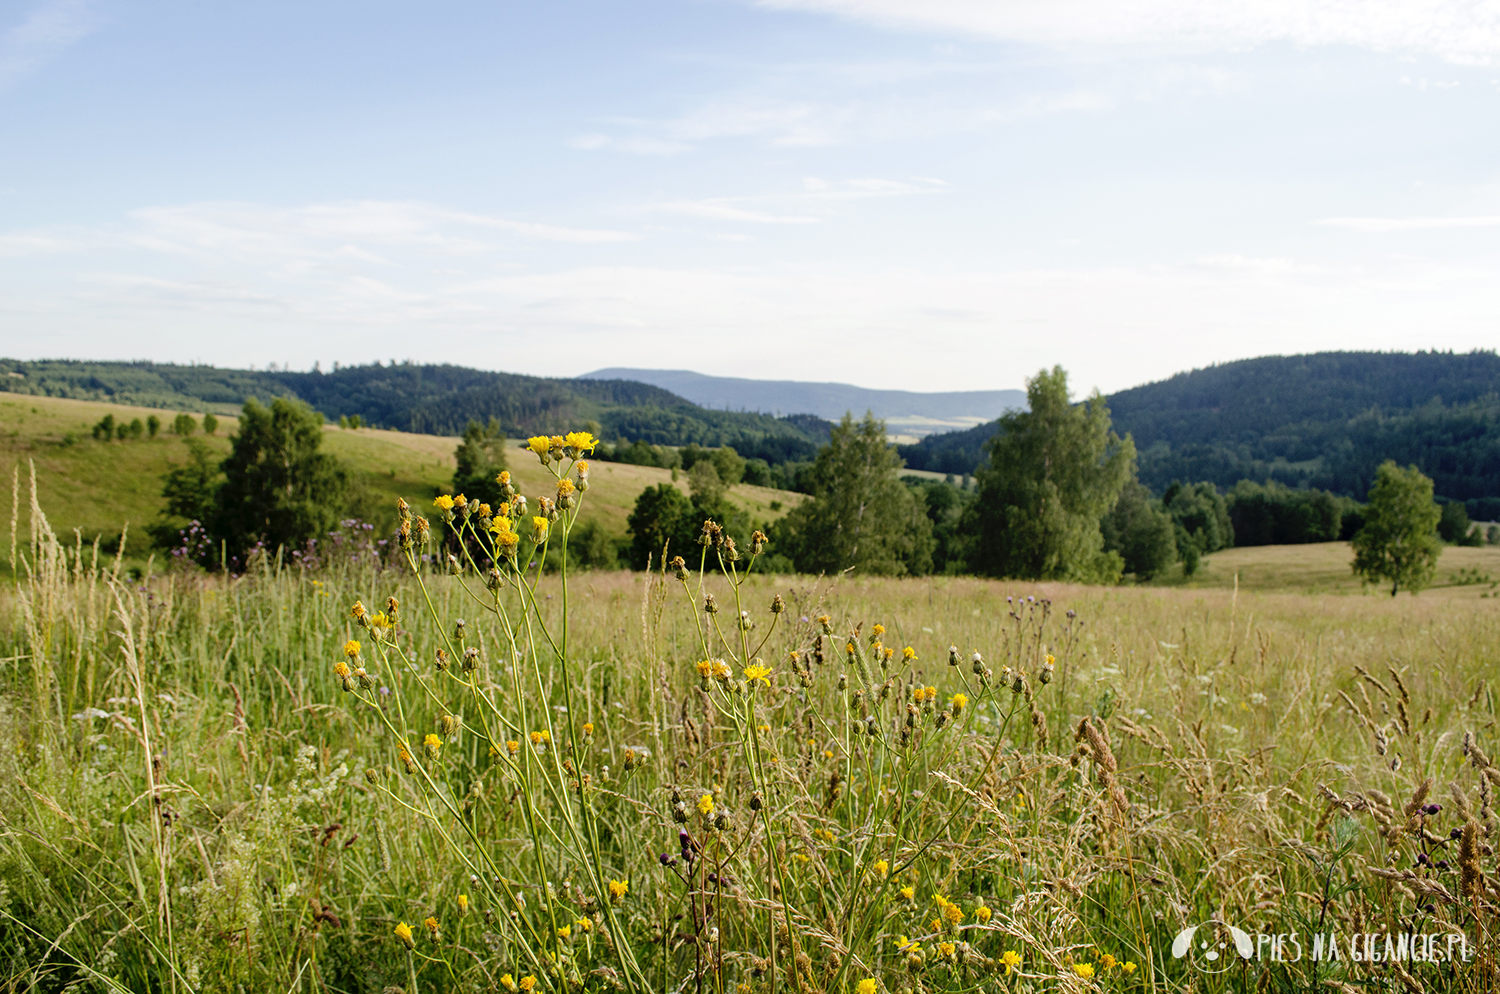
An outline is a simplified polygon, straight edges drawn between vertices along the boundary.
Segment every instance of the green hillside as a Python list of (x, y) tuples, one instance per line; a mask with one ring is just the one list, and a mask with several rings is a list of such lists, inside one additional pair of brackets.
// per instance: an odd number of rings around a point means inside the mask
[[(155, 438), (104, 442), (92, 439), (91, 428), (107, 413), (124, 422), (161, 413), (158, 409), (87, 401), (0, 393), (0, 473), (18, 485), (18, 539), (24, 543), (30, 528), (28, 508), (31, 465), (35, 466), (39, 503), (58, 535), (69, 540), (75, 533), (86, 545), (98, 538), (107, 553), (116, 550), (122, 530), (128, 524), (127, 555), (138, 563), (151, 552), (145, 527), (158, 519), (162, 506), (162, 475), (189, 460), (187, 440), (164, 433)], [(423, 503), (451, 483), (456, 437), (375, 429), (345, 430), (327, 427), (324, 445), (352, 471), (357, 491), (350, 514), (375, 523), (383, 535), (393, 524), (396, 497)], [(624, 536), (629, 512), (642, 489), (672, 480), (668, 469), (599, 462), (580, 520), (598, 522), (610, 536)], [(740, 484), (730, 490), (730, 500), (760, 522), (775, 520), (803, 499), (801, 495)], [(523, 493), (538, 495), (551, 491), (550, 476), (515, 443), (508, 453), (511, 470)], [(227, 453), (235, 419), (222, 415), (216, 437), (192, 436), (220, 455)], [(0, 558), (8, 569), (11, 546), (6, 533)], [(686, 490), (686, 478), (675, 484)]]
[[(1225, 489), (1242, 479), (1274, 480), (1293, 487), (1312, 487), (1363, 499), (1379, 463), (1388, 458), (1416, 466), (1433, 479), (1439, 497), (1470, 502), (1470, 516), (1492, 520), (1500, 511), (1500, 359), (1490, 350), (1467, 353), (1330, 353), (1250, 359), (1177, 374), (1169, 379), (1118, 392), (1108, 398), (1117, 432), (1132, 434), (1140, 453), (1140, 479), (1158, 493), (1175, 479), (1208, 480)], [(901, 450), (911, 468), (950, 473), (972, 472), (997, 424), (993, 422), (967, 431), (931, 436)]]
[(246, 399), (290, 396), (304, 400), (331, 420), (357, 415), (365, 425), (422, 434), (458, 435), (470, 420), (498, 419), (504, 431), (514, 436), (561, 432), (592, 420), (602, 437), (668, 445), (734, 446), (741, 455), (774, 463), (811, 459), (829, 427), (821, 419), (795, 415), (787, 417), (703, 408), (656, 386), (626, 380), (554, 379), (478, 370), (459, 366), (380, 363), (307, 372), (240, 370), (143, 362), (37, 361), (0, 360), (0, 390), (24, 395), (102, 401), (130, 406), (235, 413)]

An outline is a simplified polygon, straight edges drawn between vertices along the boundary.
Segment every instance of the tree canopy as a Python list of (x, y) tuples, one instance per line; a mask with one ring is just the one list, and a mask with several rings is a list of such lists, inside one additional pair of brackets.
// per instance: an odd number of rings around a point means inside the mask
[(1392, 597), (1403, 587), (1414, 593), (1427, 586), (1435, 573), (1442, 546), (1436, 532), (1441, 513), (1433, 498), (1433, 481), (1413, 466), (1402, 468), (1389, 459), (1380, 466), (1365, 509), (1363, 526), (1351, 541), (1356, 555), (1351, 565), (1354, 572), (1372, 583), (1390, 581)]
[(919, 497), (896, 477), (902, 462), (887, 440), (884, 422), (869, 413), (858, 423), (847, 412), (819, 453), (811, 471), (811, 499), (798, 506), (779, 523), (773, 536), (779, 550), (790, 557), (800, 573), (838, 572), (852, 567), (862, 573), (881, 575), (924, 574), (930, 571), (933, 547), (932, 524)]
[(1080, 405), (1070, 403), (1066, 372), (1059, 366), (1027, 380), (1029, 410), (1006, 413), (1000, 420), (1000, 431), (987, 445), (988, 462), (977, 472), (978, 494), (973, 509), (975, 544), (970, 566), (992, 576), (1108, 583), (1117, 578), (1123, 565), (1119, 554), (1105, 551), (1100, 523), (1134, 473), (1135, 447), (1128, 434), (1123, 440), (1112, 431), (1109, 408), (1097, 392)]

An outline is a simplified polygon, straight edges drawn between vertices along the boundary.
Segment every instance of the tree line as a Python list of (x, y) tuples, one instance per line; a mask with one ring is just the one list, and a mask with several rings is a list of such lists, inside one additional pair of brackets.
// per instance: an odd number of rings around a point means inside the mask
[[(1097, 392), (1079, 404), (1071, 400), (1065, 370), (1054, 366), (1027, 381), (1028, 409), (1004, 414), (970, 485), (900, 474), (902, 463), (879, 418), (845, 416), (798, 475), (807, 497), (774, 524), (755, 520), (728, 498), (729, 487), (766, 478), (773, 468), (763, 460), (746, 459), (730, 446), (684, 446), (670, 451), (634, 441), (604, 453), (623, 461), (669, 463), (674, 479), (642, 491), (628, 519), (628, 536), (616, 541), (596, 527), (580, 532), (576, 563), (595, 566), (658, 567), (671, 555), (692, 555), (709, 520), (748, 548), (753, 531), (769, 532), (771, 547), (760, 568), (808, 573), (858, 572), (879, 575), (950, 573), (1116, 584), (1127, 574), (1150, 581), (1178, 564), (1191, 576), (1203, 556), (1233, 545), (1350, 540), (1359, 552), (1355, 566), (1369, 577), (1393, 571), (1397, 585), (1419, 586), (1423, 559), (1442, 542), (1482, 542), (1460, 503), (1436, 504), (1430, 479), (1415, 469), (1382, 464), (1366, 505), (1328, 493), (1241, 481), (1225, 495), (1210, 481), (1174, 482), (1157, 497), (1139, 480), (1135, 442), (1115, 432), (1108, 404)], [(328, 531), (344, 511), (350, 474), (321, 450), (323, 417), (302, 402), (279, 397), (269, 407), (247, 400), (228, 456), (215, 462), (205, 446), (190, 440), (190, 461), (165, 477), (167, 508), (157, 536), (165, 544), (182, 535), (182, 522), (194, 522), (196, 561), (238, 564), (256, 548), (295, 548)], [(451, 492), (499, 505), (498, 474), (506, 467), (505, 434), (498, 419), (469, 421), (457, 449)], [(1404, 533), (1387, 507), (1398, 490), (1412, 524)], [(1404, 544), (1406, 559), (1389, 557), (1391, 547)]]

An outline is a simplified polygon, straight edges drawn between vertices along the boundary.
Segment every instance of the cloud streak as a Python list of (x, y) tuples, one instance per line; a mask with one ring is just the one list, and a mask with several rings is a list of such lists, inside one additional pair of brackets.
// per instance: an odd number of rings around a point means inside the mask
[(1318, 226), (1344, 228), (1350, 230), (1369, 233), (1385, 233), (1427, 230), (1486, 228), (1500, 226), (1500, 215), (1479, 215), (1471, 216), (1386, 218), (1382, 217), (1331, 217), (1317, 221)]
[(54, 60), (66, 49), (96, 29), (102, 23), (84, 0), (51, 0), (32, 10), (27, 18), (0, 35), (0, 93), (5, 92), (22, 79), (38, 71)]
[(1433, 55), (1461, 62), (1488, 61), (1500, 52), (1500, 5), (1490, 0), (1141, 0), (754, 0), (755, 7), (821, 12), (891, 27), (977, 35), (1056, 48), (1120, 49), (1137, 45), (1196, 50), (1243, 49), (1275, 41), (1303, 46), (1337, 45), (1392, 52)]

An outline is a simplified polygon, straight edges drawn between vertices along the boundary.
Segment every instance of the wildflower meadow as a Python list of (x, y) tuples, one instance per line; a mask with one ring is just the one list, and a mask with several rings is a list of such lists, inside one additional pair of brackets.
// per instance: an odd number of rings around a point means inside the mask
[(1496, 989), (1495, 673), (1500, 630), (1494, 610), (1437, 600), (1032, 584), (963, 578), (761, 575), (756, 560), (773, 552), (759, 531), (742, 548), (710, 519), (691, 548), (669, 549), (647, 574), (569, 569), (568, 536), (591, 488), (588, 433), (530, 440), (554, 485), (525, 495), (502, 473), (498, 507), (459, 497), (401, 504), (395, 534), (294, 559), (260, 549), (240, 575), (170, 565), (133, 579), (99, 550), (55, 536), (31, 488), (28, 534), (17, 534), (26, 481), (17, 478), (0, 690), (0, 971), (8, 991), (578, 991), (702, 992), (1485, 991)]

